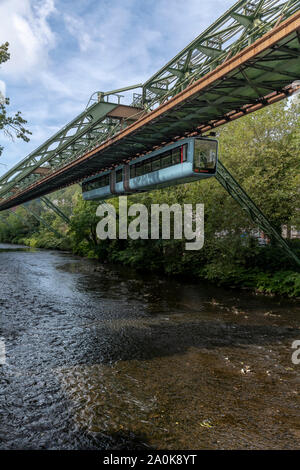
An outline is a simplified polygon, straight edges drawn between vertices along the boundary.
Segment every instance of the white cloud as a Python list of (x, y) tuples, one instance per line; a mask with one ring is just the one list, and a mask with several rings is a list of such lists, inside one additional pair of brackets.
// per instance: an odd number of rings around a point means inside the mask
[(42, 69), (46, 66), (48, 58), (48, 52), (55, 44), (55, 35), (51, 29), (47, 21), (48, 17), (55, 11), (54, 0), (2, 0), (0, 3), (0, 43), (9, 42), (10, 44), (9, 51), (12, 58), (4, 65), (2, 73), (14, 80), (19, 80), (32, 81), (35, 77), (35, 72)]
[(89, 89), (89, 93), (99, 89), (105, 91), (118, 87), (134, 84), (145, 80), (153, 65), (153, 54), (151, 50), (154, 44), (159, 44), (161, 37), (161, 33), (151, 27), (149, 18), (147, 23), (141, 24), (135, 13), (135, 2), (131, 0), (115, 1), (108, 3), (104, 2), (94, 9), (92, 15), (88, 14), (82, 18), (74, 12), (68, 12), (63, 16), (66, 28), (69, 33), (77, 42), (80, 53), (71, 58), (64, 68), (65, 79), (71, 82), (74, 76), (80, 85), (80, 90)]
[(64, 17), (65, 24), (68, 32), (78, 40), (78, 44), (81, 52), (86, 52), (92, 47), (94, 47), (94, 42), (89, 31), (86, 28), (83, 19), (72, 15), (67, 12)]

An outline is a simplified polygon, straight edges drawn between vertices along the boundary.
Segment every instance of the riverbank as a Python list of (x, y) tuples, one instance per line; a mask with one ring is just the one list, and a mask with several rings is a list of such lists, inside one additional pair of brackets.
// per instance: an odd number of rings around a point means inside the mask
[[(164, 264), (161, 259), (159, 264), (155, 258), (158, 252), (154, 249), (152, 262), (148, 263), (151, 256), (151, 241), (146, 241), (150, 246), (150, 251), (144, 243), (136, 241), (137, 249), (133, 254), (132, 247), (120, 249), (114, 242), (103, 243), (104, 247), (98, 249), (87, 243), (76, 246), (72, 246), (71, 240), (66, 237), (59, 240), (51, 236), (44, 237), (36, 236), (20, 241), (31, 247), (68, 251), (90, 259), (96, 259), (100, 264), (108, 262), (131, 267), (143, 272), (152, 272), (176, 279), (184, 277), (192, 281), (205, 281), (217, 286), (239, 289), (244, 289), (267, 295), (277, 295), (297, 299), (300, 295), (300, 273), (290, 265), (288, 260), (283, 257), (281, 265), (287, 269), (278, 269), (278, 265), (272, 268), (272, 259), (278, 256), (275, 248), (266, 246), (258, 247), (257, 255), (260, 259), (259, 266), (232, 265), (227, 268), (223, 265), (213, 267), (205, 265), (195, 266), (195, 255), (187, 254), (185, 259), (180, 263)], [(294, 248), (300, 258), (300, 245), (297, 239)], [(170, 254), (165, 257), (170, 260)], [(142, 244), (142, 250), (138, 251)], [(265, 265), (266, 269), (261, 268)]]

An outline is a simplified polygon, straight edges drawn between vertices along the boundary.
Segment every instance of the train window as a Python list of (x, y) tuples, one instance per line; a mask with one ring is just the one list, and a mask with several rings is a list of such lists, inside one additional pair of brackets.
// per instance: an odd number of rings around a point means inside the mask
[(141, 162), (134, 164), (130, 165), (130, 178), (133, 178), (145, 175), (155, 171), (175, 165), (179, 164), (187, 160), (187, 144), (179, 146), (174, 149), (170, 151), (165, 152), (157, 156), (150, 159), (146, 159)]
[(182, 148), (178, 147), (172, 150), (172, 163), (173, 165), (181, 163), (181, 149)]
[(182, 159), (181, 161), (184, 162), (187, 160), (187, 144), (186, 144), (181, 147)]
[(118, 183), (122, 182), (122, 169), (120, 169), (116, 171), (116, 183)]
[(83, 183), (82, 187), (82, 191), (84, 192), (91, 191), (95, 189), (101, 188), (109, 185), (109, 174), (107, 174), (89, 182)]
[(136, 165), (134, 164), (132, 165), (130, 165), (130, 178), (134, 178), (136, 176), (136, 172), (135, 169)]
[(136, 166), (136, 176), (142, 176), (143, 174), (143, 162), (139, 162), (141, 163), (137, 163)]
[(104, 187), (108, 185), (109, 185), (109, 175), (105, 175), (97, 179), (93, 184), (93, 189), (96, 189)]
[(152, 160), (152, 171), (156, 171), (160, 169), (160, 156), (156, 157), (155, 156)]
[(93, 189), (93, 187), (92, 189), (93, 183), (91, 182), (89, 182), (85, 184), (84, 192), (85, 191), (89, 191)]
[(194, 150), (194, 171), (213, 172), (215, 171), (217, 160), (217, 142), (212, 140), (207, 140), (195, 139)]
[(172, 157), (171, 152), (165, 152), (161, 157), (161, 168), (165, 168), (171, 166), (172, 164)]
[(144, 161), (144, 174), (152, 173), (151, 172), (151, 160), (147, 161), (148, 160)]

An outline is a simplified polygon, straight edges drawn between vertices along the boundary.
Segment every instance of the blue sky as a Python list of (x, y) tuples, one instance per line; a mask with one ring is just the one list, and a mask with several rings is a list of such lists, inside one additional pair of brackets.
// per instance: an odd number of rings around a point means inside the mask
[(19, 140), (12, 142), (0, 134), (0, 145), (5, 146), (0, 162), (8, 167), (0, 166), (0, 175), (28, 154), (83, 110), (91, 94), (98, 90), (106, 91), (121, 87), (143, 82), (152, 75), (231, 6), (235, 0), (213, 0), (209, 2), (200, 0), (0, 0), (0, 43), (8, 41), (10, 45), (11, 60), (0, 67), (0, 84), (6, 88), (6, 95), (11, 99), (10, 113), (21, 110), (32, 133), (30, 144)]

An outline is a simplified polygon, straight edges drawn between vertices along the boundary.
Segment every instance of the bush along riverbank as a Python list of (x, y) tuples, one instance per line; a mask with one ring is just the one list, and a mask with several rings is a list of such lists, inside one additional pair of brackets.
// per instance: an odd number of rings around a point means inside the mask
[[(127, 265), (141, 271), (147, 271), (194, 280), (204, 280), (216, 285), (234, 288), (244, 288), (271, 295), (278, 295), (296, 298), (300, 296), (300, 274), (287, 257), (281, 253), (279, 248), (268, 246), (258, 247), (255, 239), (244, 247), (245, 255), (241, 260), (242, 252), (239, 253), (239, 260), (232, 258), (226, 261), (227, 256), (221, 256), (219, 260), (211, 257), (205, 251), (205, 245), (202, 253), (194, 252), (185, 253), (180, 243), (169, 243), (160, 240), (153, 245), (153, 241), (137, 241), (122, 243), (115, 241), (100, 242), (97, 246), (87, 240), (81, 241), (78, 245), (74, 245), (69, 237), (58, 239), (50, 233), (33, 234), (30, 238), (22, 238), (13, 242), (20, 243), (33, 247), (71, 251), (75, 254), (104, 262)], [(290, 243), (294, 250), (300, 257), (300, 243)], [(281, 261), (276, 264), (276, 259), (279, 255)], [(251, 256), (249, 256), (249, 249), (251, 249)]]
[[(131, 195), (127, 204), (142, 203), (147, 207), (150, 214), (150, 204), (192, 204), (203, 203), (205, 208), (205, 245), (200, 251), (185, 251), (185, 240), (98, 240), (96, 233), (96, 227), (99, 220), (95, 213), (99, 202), (83, 202), (78, 184), (57, 192), (50, 197), (70, 219), (70, 224), (66, 224), (56, 213), (41, 205), (39, 201), (31, 203), (31, 210), (42, 216), (47, 225), (43, 225), (22, 207), (17, 208), (15, 212), (4, 212), (0, 224), (0, 242), (23, 243), (33, 247), (64, 250), (69, 250), (78, 255), (97, 259), (101, 262), (121, 263), (140, 270), (158, 272), (168, 276), (182, 276), (197, 280), (205, 280), (220, 285), (232, 287), (243, 287), (265, 293), (294, 297), (300, 297), (300, 273), (298, 268), (274, 242), (262, 246), (255, 235), (257, 228), (242, 209), (225, 191), (215, 179), (211, 178), (202, 182), (187, 184), (148, 193)], [(278, 230), (284, 225), (288, 227), (300, 227), (299, 195), (300, 179), (299, 167), (300, 153), (300, 133), (299, 103), (286, 104), (282, 102), (226, 126), (219, 131), (220, 158)], [(300, 258), (300, 240), (290, 240), (289, 244)], [(107, 201), (114, 205), (118, 214), (118, 199)]]

